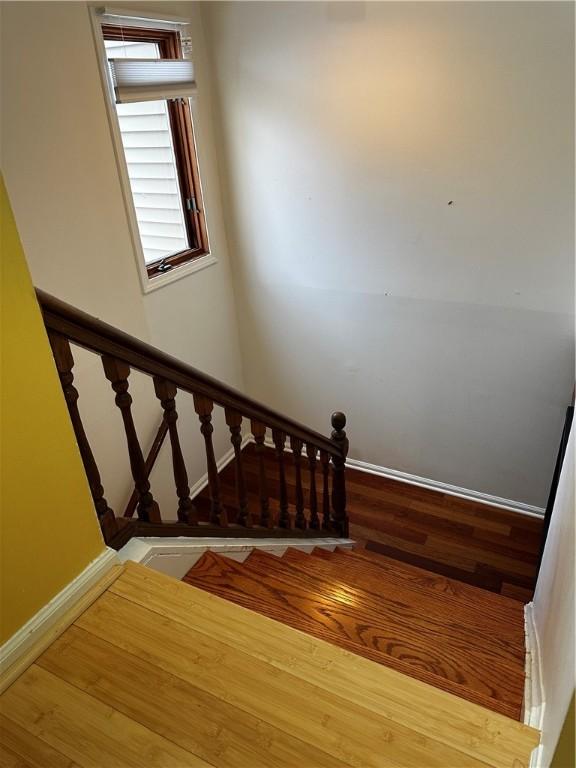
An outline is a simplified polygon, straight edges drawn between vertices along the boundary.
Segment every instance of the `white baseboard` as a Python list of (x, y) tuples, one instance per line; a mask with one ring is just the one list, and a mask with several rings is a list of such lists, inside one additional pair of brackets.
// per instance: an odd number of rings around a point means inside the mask
[(114, 550), (107, 548), (94, 560), (72, 581), (0, 647), (0, 671), (2, 676), (19, 662), (42, 637), (48, 635), (65, 613), (87, 593), (114, 566), (119, 564), (118, 555)]
[[(440, 492), (460, 498), (477, 502), (530, 516), (541, 517), (545, 514), (545, 509), (543, 508), (481, 492), (422, 477), (401, 471), (350, 458), (346, 458), (346, 466), (362, 472), (375, 475), (431, 490)], [(268, 437), (265, 443), (267, 447), (274, 448), (273, 442)], [(254, 440), (250, 437), (244, 441), (243, 446)], [(290, 454), (291, 449), (287, 446), (285, 450)]]
[[(533, 602), (526, 604), (524, 611), (525, 619), (526, 656), (525, 677), (524, 710), (524, 716), (523, 720), (525, 724), (542, 731), (545, 705), (545, 698), (541, 670), (541, 660), (539, 639), (533, 615)], [(540, 744), (532, 753), (529, 768), (540, 768), (542, 747)]]
[(121, 562), (129, 560), (140, 563), (174, 578), (181, 579), (206, 551), (210, 550), (239, 561), (244, 560), (253, 549), (258, 549), (281, 556), (289, 546), (309, 553), (316, 547), (333, 551), (335, 547), (350, 548), (355, 544), (351, 539), (317, 538), (268, 538), (242, 538), (198, 538), (192, 539), (183, 537), (171, 538), (150, 537), (131, 539), (118, 553)]
[(438, 481), (425, 478), (419, 476), (353, 459), (347, 459), (347, 466), (360, 471), (413, 485), (469, 500), (532, 516), (541, 517), (546, 513), (544, 508), (539, 507), (485, 493), (464, 488)]

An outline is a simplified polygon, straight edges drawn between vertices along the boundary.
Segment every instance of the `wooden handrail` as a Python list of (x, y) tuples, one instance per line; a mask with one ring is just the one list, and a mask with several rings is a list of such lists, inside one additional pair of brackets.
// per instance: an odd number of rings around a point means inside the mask
[(37, 288), (36, 293), (47, 328), (66, 337), (71, 341), (100, 355), (111, 356), (128, 364), (139, 371), (171, 381), (181, 389), (190, 393), (205, 396), (224, 408), (239, 412), (245, 418), (264, 423), (269, 427), (308, 443), (338, 459), (345, 459), (345, 453), (342, 445), (230, 387), (224, 383), (132, 336), (72, 306)]

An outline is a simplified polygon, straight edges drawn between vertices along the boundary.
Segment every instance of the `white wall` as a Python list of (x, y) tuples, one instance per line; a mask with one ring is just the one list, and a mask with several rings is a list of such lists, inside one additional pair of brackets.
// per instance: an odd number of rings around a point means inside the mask
[(348, 413), (351, 457), (541, 507), (545, 504), (565, 410), (573, 385), (573, 6), (568, 3), (320, 3), (203, 3), (208, 45), (217, 77), (229, 239), (239, 304), (245, 381), (250, 393), (326, 432), (331, 411), (338, 408)]
[[(213, 135), (209, 74), (199, 13), (191, 3), (147, 4), (149, 8), (190, 17), (199, 88), (196, 132), (211, 246), (218, 263), (144, 296), (141, 292), (110, 133), (87, 5), (75, 2), (51, 3), (2, 3), (2, 162), (6, 183), (25, 250), (36, 285), (235, 386), (243, 387), (235, 307), (223, 223)], [(120, 416), (113, 403), (113, 395), (98, 358), (80, 350), (76, 370), (82, 415), (100, 466), (108, 500), (121, 512), (130, 491), (129, 468)], [(131, 379), (135, 414), (142, 444), (146, 451), (162, 417), (159, 402), (154, 398), (151, 380), (135, 373)], [(180, 433), (192, 483), (205, 471), (204, 451), (190, 397), (183, 393), (178, 397)], [(168, 517), (174, 517), (176, 505), (168, 453), (166, 449), (153, 476), (153, 489)], [(214, 433), (217, 456), (229, 448), (229, 432), (221, 427)]]
[(533, 601), (534, 622), (540, 644), (542, 684), (545, 704), (542, 733), (542, 751), (540, 768), (549, 767), (575, 688), (576, 661), (575, 654), (575, 591), (574, 544), (575, 540), (574, 453), (574, 428), (572, 430), (559, 484), (541, 568)]

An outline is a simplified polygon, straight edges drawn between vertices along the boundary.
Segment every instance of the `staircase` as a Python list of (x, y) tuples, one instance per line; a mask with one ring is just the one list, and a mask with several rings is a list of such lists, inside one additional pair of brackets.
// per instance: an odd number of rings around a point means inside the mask
[(206, 552), (184, 578), (185, 582), (257, 612), (384, 666), (516, 720), (520, 720), (524, 688), (524, 617), (521, 603), (370, 552), (314, 550), (311, 555), (290, 548), (281, 558), (256, 549), (241, 563), (211, 552)]
[[(148, 675), (159, 675), (156, 699), (170, 710), (173, 692), (175, 718), (184, 712), (206, 729), (206, 746), (192, 745), (189, 727), (177, 734), (190, 753), (214, 765), (394, 766), (452, 768), (496, 766), (522, 767), (538, 735), (520, 724), (524, 685), (524, 619), (522, 603), (369, 551), (286, 550), (281, 558), (254, 548), (242, 563), (207, 550), (184, 578), (185, 584), (130, 566), (106, 596), (99, 600), (69, 637), (80, 647), (73, 667), (90, 652), (84, 631), (100, 637), (95, 654), (104, 663), (108, 650), (99, 646), (115, 637), (121, 652), (108, 672), (119, 680), (117, 690), (107, 684), (105, 696), (121, 696), (133, 675), (122, 670), (123, 659), (141, 673), (147, 691)], [(304, 547), (328, 539), (333, 547), (349, 533), (345, 467), (348, 451), (345, 414), (334, 412), (329, 438), (277, 412), (176, 359), (44, 293), (36, 291), (105, 543), (119, 550), (133, 536), (305, 539)], [(74, 384), (74, 346), (80, 346), (100, 357), (125, 434), (134, 492), (123, 515), (111, 510), (77, 403), (80, 395)], [(192, 499), (179, 433), (177, 402), (191, 396), (205, 452), (207, 489)], [(147, 375), (158, 402), (159, 429), (147, 455), (140, 444), (133, 415), (129, 379), (132, 369)], [(171, 454), (178, 522), (163, 516), (148, 480), (165, 439)], [(222, 409), (234, 459), (222, 484), (212, 439), (214, 407)], [(262, 743), (281, 745), (274, 761), (252, 753)], [(30, 688), (53, 684), (41, 669), (31, 672)], [(156, 730), (155, 707), (137, 714)], [(222, 760), (230, 741), (243, 759)], [(228, 733), (241, 709), (244, 733)], [(177, 686), (164, 701), (164, 689), (172, 690), (175, 676), (186, 683), (184, 694)], [(140, 691), (120, 705), (124, 712), (142, 699)], [(174, 765), (205, 765), (178, 758)], [(136, 655), (156, 669), (141, 669)], [(171, 710), (161, 730), (171, 731)], [(213, 732), (219, 741), (214, 755), (211, 742)], [(204, 674), (202, 696), (195, 688)], [(348, 723), (346, 712), (354, 713), (354, 725)]]

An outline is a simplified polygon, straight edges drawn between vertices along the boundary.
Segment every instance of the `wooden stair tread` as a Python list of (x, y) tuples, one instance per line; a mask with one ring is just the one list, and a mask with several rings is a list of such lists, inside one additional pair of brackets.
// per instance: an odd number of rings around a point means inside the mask
[(409, 605), (426, 615), (431, 611), (441, 611), (450, 616), (450, 622), (466, 626), (475, 632), (487, 633), (490, 639), (496, 631), (499, 637), (517, 645), (524, 654), (524, 625), (522, 616), (508, 610), (501, 615), (494, 615), (492, 611), (479, 610), (479, 606), (445, 592), (430, 588), (422, 588), (406, 587), (400, 577), (394, 580), (387, 578), (385, 573), (377, 568), (372, 568), (364, 561), (355, 557), (344, 560), (333, 554), (331, 558), (312, 558), (300, 550), (291, 547), (282, 557), (285, 561), (294, 563), (308, 572), (322, 574), (327, 577), (337, 578), (352, 587), (358, 587), (378, 597), (403, 606)]
[[(284, 572), (288, 577), (292, 569), (305, 572), (308, 578), (332, 584), (339, 583), (363, 594), (362, 607), (372, 606), (374, 610), (383, 612), (383, 617), (393, 619), (395, 612), (417, 608), (424, 614), (425, 627), (429, 630), (436, 621), (429, 613), (433, 609), (442, 619), (438, 632), (445, 626), (448, 634), (444, 641), (450, 644), (452, 632), (464, 632), (475, 636), (479, 633), (486, 636), (486, 641), (498, 644), (498, 640), (505, 640), (506, 647), (515, 646), (519, 658), (524, 659), (524, 633), (523, 622), (514, 624), (514, 616), (505, 613), (506, 623), (490, 622), (491, 616), (487, 616), (488, 626), (483, 625), (477, 606), (468, 606), (465, 601), (448, 598), (448, 602), (443, 600), (443, 593), (438, 594), (433, 590), (403, 590), (401, 583), (392, 585), (379, 573), (366, 572), (355, 557), (348, 558), (343, 565), (337, 554), (331, 554), (329, 558), (319, 560), (295, 549), (289, 549), (278, 563), (269, 559), (269, 554), (255, 549), (245, 563), (246, 567), (261, 560), (270, 565), (275, 572)], [(416, 627), (420, 627), (419, 617), (411, 617), (410, 621)], [(503, 634), (494, 639), (495, 629), (501, 630)], [(387, 614), (388, 607), (392, 612), (392, 616)]]
[(359, 585), (347, 585), (338, 573), (325, 576), (317, 572), (312, 563), (312, 571), (302, 559), (297, 563), (287, 561), (285, 556), (280, 559), (260, 550), (254, 550), (243, 565), (247, 569), (255, 570), (265, 575), (269, 572), (288, 583), (311, 591), (320, 596), (334, 597), (346, 603), (351, 599), (355, 602), (354, 612), (360, 621), (372, 620), (374, 629), (381, 626), (398, 633), (398, 637), (404, 637), (419, 641), (425, 632), (432, 636), (437, 647), (459, 653), (465, 652), (467, 657), (485, 665), (488, 656), (492, 668), (502, 661), (506, 668), (512, 664), (523, 683), (525, 653), (523, 622), (515, 627), (511, 637), (503, 637), (476, 624), (471, 625), (459, 621), (451, 604), (446, 612), (442, 610), (442, 605), (435, 602), (427, 605), (428, 611), (415, 610), (414, 602), (410, 599), (404, 603), (395, 600), (381, 591), (377, 593), (364, 589)]
[[(455, 604), (472, 606), (499, 617), (523, 621), (524, 610), (522, 604), (506, 597), (423, 569), (388, 557), (358, 549), (352, 551), (338, 548), (332, 554), (332, 560), (347, 573), (364, 572), (381, 578), (390, 584), (417, 594), (427, 593), (443, 601), (450, 601)], [(316, 558), (325, 559), (325, 555), (318, 548), (311, 553)]]
[[(379, 531), (398, 538), (424, 543), (430, 535), (441, 536), (447, 545), (450, 541), (455, 545), (467, 542), (469, 549), (476, 555), (475, 548), (481, 546), (484, 557), (494, 556), (496, 564), (501, 564), (501, 556), (505, 557), (509, 565), (515, 570), (515, 561), (521, 561), (535, 566), (539, 556), (531, 540), (517, 541), (510, 538), (504, 541), (501, 535), (489, 534), (474, 526), (479, 521), (468, 519), (468, 523), (452, 521), (450, 509), (445, 507), (446, 518), (435, 516), (434, 521), (435, 535), (430, 532), (429, 509), (425, 504), (410, 502), (408, 509), (396, 503), (391, 503), (375, 495), (374, 499), (363, 498), (362, 506), (354, 512), (354, 524), (362, 528), (371, 529), (375, 532)], [(352, 490), (348, 495), (349, 500), (354, 500), (356, 494)], [(365, 488), (360, 496), (364, 497)]]
[[(452, 546), (447, 539), (442, 545), (433, 536), (429, 536), (424, 544), (403, 541), (374, 530), (370, 540), (366, 542), (366, 549), (404, 563), (408, 563), (468, 584), (495, 592), (500, 592), (503, 583), (510, 583), (529, 589), (533, 587), (535, 578), (535, 566), (527, 563), (515, 561), (508, 557), (484, 555), (483, 562), (478, 562), (479, 554), (464, 540)], [(357, 540), (365, 540), (368, 530), (351, 523), (350, 536)], [(514, 561), (517, 565), (512, 567)]]
[[(333, 554), (342, 556), (341, 562), (344, 563), (353, 558), (367, 563), (384, 571), (387, 578), (394, 579), (399, 578), (405, 586), (420, 590), (424, 588), (433, 590), (467, 600), (472, 604), (484, 607), (488, 610), (500, 613), (504, 611), (523, 617), (524, 613), (523, 605), (517, 601), (461, 581), (428, 571), (418, 566), (388, 556), (362, 549), (348, 550), (337, 548)], [(313, 555), (323, 557), (322, 551), (314, 550)]]
[[(287, 573), (268, 574), (257, 568), (255, 562), (243, 564), (226, 561), (213, 553), (206, 553), (184, 578), (187, 582), (335, 644), (424, 681), (512, 717), (519, 717), (523, 678), (514, 667), (504, 673), (504, 663), (490, 663), (488, 658), (476, 660), (482, 669), (482, 680), (469, 659), (473, 654), (460, 653), (459, 665), (455, 665), (449, 651), (422, 642), (422, 637), (405, 623), (385, 621), (375, 612), (346, 603), (350, 594), (339, 595), (337, 589), (331, 598), (329, 584), (319, 596), (309, 589), (321, 583), (308, 577), (303, 583), (303, 575), (294, 573), (291, 581)], [(358, 592), (360, 600), (370, 598)], [(494, 687), (485, 681), (492, 678)]]

